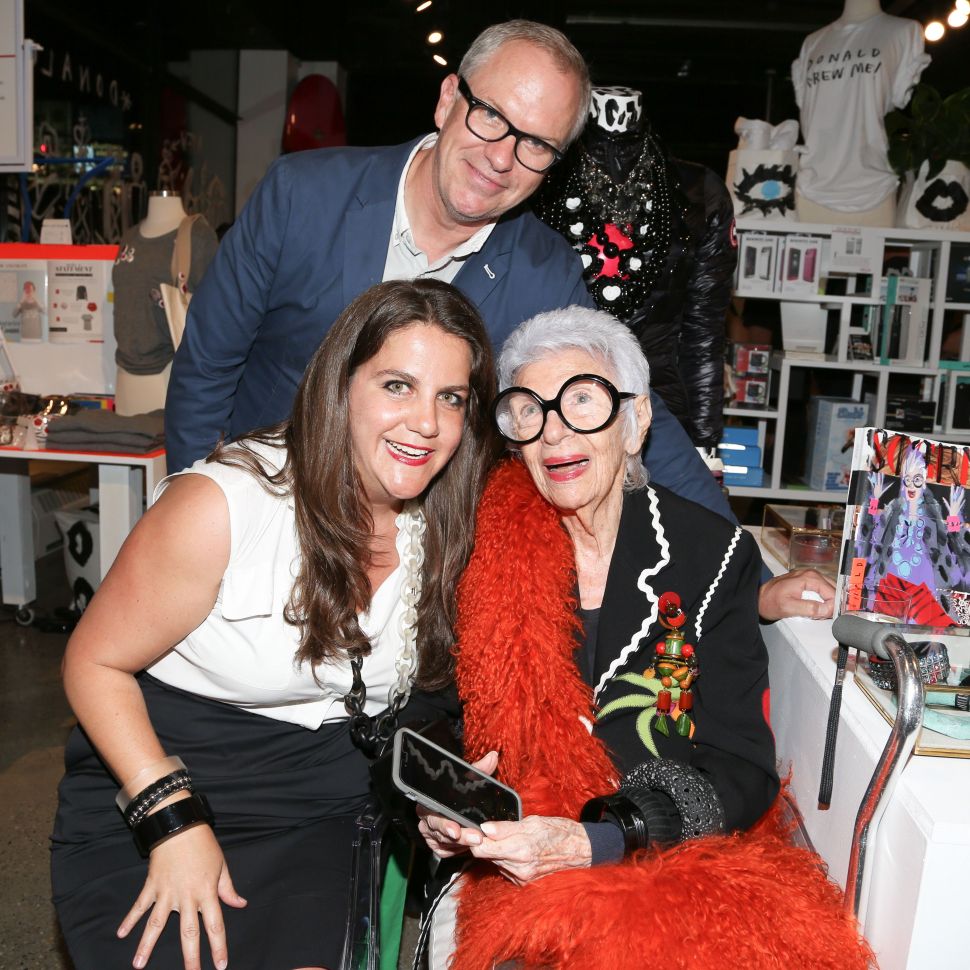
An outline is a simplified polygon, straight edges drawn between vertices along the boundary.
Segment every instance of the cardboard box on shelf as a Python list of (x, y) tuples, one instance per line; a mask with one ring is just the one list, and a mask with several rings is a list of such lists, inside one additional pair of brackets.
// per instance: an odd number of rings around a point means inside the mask
[(754, 487), (763, 487), (763, 469), (759, 467), (748, 467), (737, 465), (725, 465), (723, 475), (723, 482), (725, 486)]
[(722, 441), (717, 445), (717, 455), (724, 462), (725, 468), (729, 466), (760, 467), (762, 462), (762, 452), (760, 447), (755, 444), (745, 444)]
[(851, 472), (852, 452), (855, 428), (868, 424), (869, 405), (846, 398), (830, 397), (815, 397), (810, 404), (807, 430), (808, 448), (805, 479), (811, 488), (817, 490), (844, 490), (848, 488)]
[(814, 357), (824, 357), (827, 322), (827, 311), (818, 304), (782, 301), (780, 307), (783, 347), (786, 355), (794, 355)]

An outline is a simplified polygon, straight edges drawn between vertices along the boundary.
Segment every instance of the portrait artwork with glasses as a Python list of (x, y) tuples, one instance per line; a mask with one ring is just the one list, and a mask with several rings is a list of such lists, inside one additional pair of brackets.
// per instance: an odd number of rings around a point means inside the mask
[(855, 432), (852, 472), (837, 596), (838, 612), (862, 613), (874, 618), (952, 633), (970, 633), (970, 529), (965, 501), (970, 475), (970, 445), (951, 444), (882, 429), (860, 428)]
[(555, 412), (566, 427), (581, 434), (591, 434), (602, 430), (610, 425), (624, 402), (636, 396), (631, 392), (619, 392), (607, 378), (590, 374), (580, 374), (572, 377), (563, 384), (555, 398), (548, 401), (529, 388), (509, 387), (496, 398), (493, 410), (496, 426), (503, 436), (514, 445), (524, 445), (536, 440), (542, 435), (550, 412)]

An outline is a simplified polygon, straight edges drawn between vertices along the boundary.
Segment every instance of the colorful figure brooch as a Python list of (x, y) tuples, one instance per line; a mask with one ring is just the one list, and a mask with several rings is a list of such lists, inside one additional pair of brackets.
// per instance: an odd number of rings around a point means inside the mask
[(665, 638), (656, 644), (654, 663), (641, 674), (630, 673), (620, 675), (616, 679), (643, 689), (648, 693), (629, 694), (615, 699), (604, 706), (597, 714), (597, 720), (601, 720), (616, 712), (633, 708), (643, 708), (636, 722), (637, 734), (654, 757), (660, 756), (650, 729), (669, 738), (671, 720), (678, 735), (688, 737), (693, 733), (693, 693), (691, 688), (699, 673), (695, 648), (686, 642), (682, 628), (688, 619), (681, 607), (680, 597), (675, 592), (666, 592), (658, 600), (658, 620), (667, 631)]

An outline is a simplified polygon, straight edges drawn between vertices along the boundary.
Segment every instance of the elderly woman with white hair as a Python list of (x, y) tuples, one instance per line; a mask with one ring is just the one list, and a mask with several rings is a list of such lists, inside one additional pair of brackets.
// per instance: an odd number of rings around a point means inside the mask
[[(469, 854), (472, 864), (430, 919), (430, 967), (489, 968), (509, 960), (513, 967), (774, 966), (866, 967), (869, 955), (812, 854), (789, 845), (764, 818), (780, 790), (769, 711), (768, 660), (758, 621), (760, 558), (752, 536), (720, 516), (651, 483), (639, 455), (651, 421), (648, 365), (631, 331), (605, 313), (571, 306), (527, 320), (506, 340), (499, 362), (500, 392), (492, 413), (514, 456), (495, 470), (478, 511), (475, 551), (459, 588), (457, 682), (464, 705), (466, 755), (519, 791), (526, 816), (521, 822), (486, 822), (479, 832), (422, 810), (419, 830), (439, 858)], [(743, 839), (728, 835), (753, 828)]]

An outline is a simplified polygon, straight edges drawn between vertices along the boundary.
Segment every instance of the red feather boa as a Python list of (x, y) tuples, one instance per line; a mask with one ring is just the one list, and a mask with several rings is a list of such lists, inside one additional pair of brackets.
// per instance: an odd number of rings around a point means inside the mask
[[(660, 965), (666, 970), (703, 970), (735, 966), (756, 970), (795, 967), (816, 970), (863, 970), (874, 965), (874, 957), (844, 909), (839, 888), (825, 877), (819, 857), (786, 842), (775, 810), (747, 834), (694, 840), (666, 850), (649, 850), (622, 864), (563, 871), (518, 888), (483, 864), (470, 873), (460, 895), (456, 970), (490, 970), (508, 959), (528, 968), (605, 968), (631, 970)], [(575, 573), (571, 543), (555, 511), (539, 496), (522, 464), (509, 460), (494, 472), (478, 512), (475, 551), (459, 588), (457, 682), (465, 704), (466, 748), (474, 759), (491, 749), (500, 751), (500, 776), (522, 794), (525, 813), (576, 817), (588, 798), (616, 788), (616, 774), (603, 745), (586, 730), (593, 699), (573, 660), (575, 620)]]

